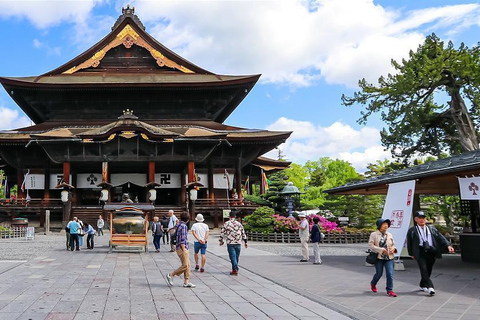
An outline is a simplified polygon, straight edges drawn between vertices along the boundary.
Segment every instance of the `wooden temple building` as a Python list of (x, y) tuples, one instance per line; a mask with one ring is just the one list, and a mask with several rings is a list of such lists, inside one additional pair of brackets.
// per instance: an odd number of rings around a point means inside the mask
[[(286, 168), (290, 163), (260, 157), (285, 141), (292, 133), (240, 128), (223, 123), (253, 88), (260, 75), (232, 76), (214, 74), (184, 59), (161, 44), (148, 34), (132, 8), (128, 7), (123, 9), (111, 32), (92, 47), (65, 64), (40, 76), (24, 77), (0, 77), (0, 81), (9, 95), (35, 124), (28, 127), (0, 132), (0, 167), (8, 178), (8, 185), (18, 184), (17, 199), (1, 199), (0, 218), (6, 219), (17, 216), (37, 217), (42, 227), (46, 209), (50, 212), (51, 220), (64, 223), (74, 215), (92, 224), (102, 212), (102, 202), (120, 202), (124, 194), (141, 203), (154, 203), (156, 215), (163, 215), (171, 208), (178, 214), (189, 209), (189, 186), (199, 185), (195, 209), (207, 216), (207, 222), (217, 228), (223, 208), (253, 210), (256, 206), (241, 198), (246, 178), (250, 180), (249, 187), (256, 181), (260, 187), (263, 170), (276, 170)], [(236, 189), (239, 199), (232, 199), (232, 193)], [(152, 197), (151, 189), (157, 191)]]

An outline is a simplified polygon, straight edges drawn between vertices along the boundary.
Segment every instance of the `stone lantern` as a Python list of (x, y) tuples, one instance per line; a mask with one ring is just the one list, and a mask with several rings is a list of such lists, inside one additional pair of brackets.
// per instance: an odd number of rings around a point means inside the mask
[(285, 200), (286, 206), (286, 212), (288, 212), (290, 218), (292, 216), (292, 212), (294, 208), (294, 204), (296, 196), (298, 198), (301, 193), (298, 188), (294, 186), (292, 182), (288, 182), (287, 184), (280, 193)]

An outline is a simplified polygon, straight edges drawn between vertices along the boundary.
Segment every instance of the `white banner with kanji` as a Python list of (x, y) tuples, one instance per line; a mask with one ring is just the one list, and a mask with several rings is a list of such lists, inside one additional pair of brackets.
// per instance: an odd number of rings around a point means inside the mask
[(389, 186), (385, 204), (382, 216), (383, 219), (388, 219), (391, 221), (391, 225), (388, 230), (392, 235), (398, 250), (397, 255), (399, 256), (405, 241), (407, 232), (409, 228), (412, 215), (414, 194), (415, 190), (415, 180), (408, 181), (390, 184)]
[(462, 178), (458, 177), (460, 193), (460, 196), (462, 200), (480, 200), (480, 177)]

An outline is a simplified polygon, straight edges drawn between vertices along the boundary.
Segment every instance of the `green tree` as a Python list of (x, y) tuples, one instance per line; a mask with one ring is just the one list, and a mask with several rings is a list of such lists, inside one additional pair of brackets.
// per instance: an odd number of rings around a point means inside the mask
[(375, 163), (371, 164), (371, 163), (367, 165), (367, 171), (363, 174), (368, 178), (381, 175), (388, 173), (405, 168), (406, 167), (404, 164), (397, 162), (391, 162), (387, 159), (383, 160), (377, 160)]
[[(370, 84), (364, 79), (359, 81), (360, 91), (354, 93), (353, 97), (342, 96), (343, 105), (350, 106), (356, 104), (367, 105), (358, 122), (364, 124), (373, 113), (380, 113), (382, 120), (388, 125), (381, 132), (382, 145), (392, 150), (393, 155), (408, 160), (417, 153), (423, 154), (430, 153), (438, 156), (444, 151), (454, 154), (466, 151), (479, 149), (476, 127), (478, 123), (478, 107), (480, 99), (480, 46), (469, 48), (462, 43), (457, 49), (451, 41), (446, 45), (434, 33), (426, 38), (424, 43), (415, 51), (410, 52), (409, 59), (399, 62), (391, 60), (396, 73), (378, 79), (378, 85)], [(450, 100), (443, 104), (439, 102), (446, 93)], [(471, 103), (468, 109), (465, 101)]]
[(250, 215), (244, 218), (245, 226), (245, 231), (255, 232), (268, 233), (273, 231), (273, 226), (274, 220), (273, 215), (276, 212), (272, 208), (264, 206), (258, 208)]

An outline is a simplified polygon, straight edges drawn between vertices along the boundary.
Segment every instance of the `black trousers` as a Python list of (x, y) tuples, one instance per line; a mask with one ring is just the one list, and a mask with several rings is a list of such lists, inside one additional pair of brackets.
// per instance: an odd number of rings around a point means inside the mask
[(434, 286), (432, 280), (430, 279), (434, 263), (435, 263), (436, 259), (435, 253), (425, 253), (422, 246), (420, 249), (420, 254), (417, 260), (416, 260), (419, 267), (421, 276), (420, 287), (434, 288)]
[(78, 250), (79, 250), (79, 243), (78, 234), (70, 234), (70, 245), (71, 251)]
[(86, 239), (87, 244), (87, 248), (89, 249), (93, 249), (94, 247), (94, 234), (88, 234), (87, 237), (87, 241)]

